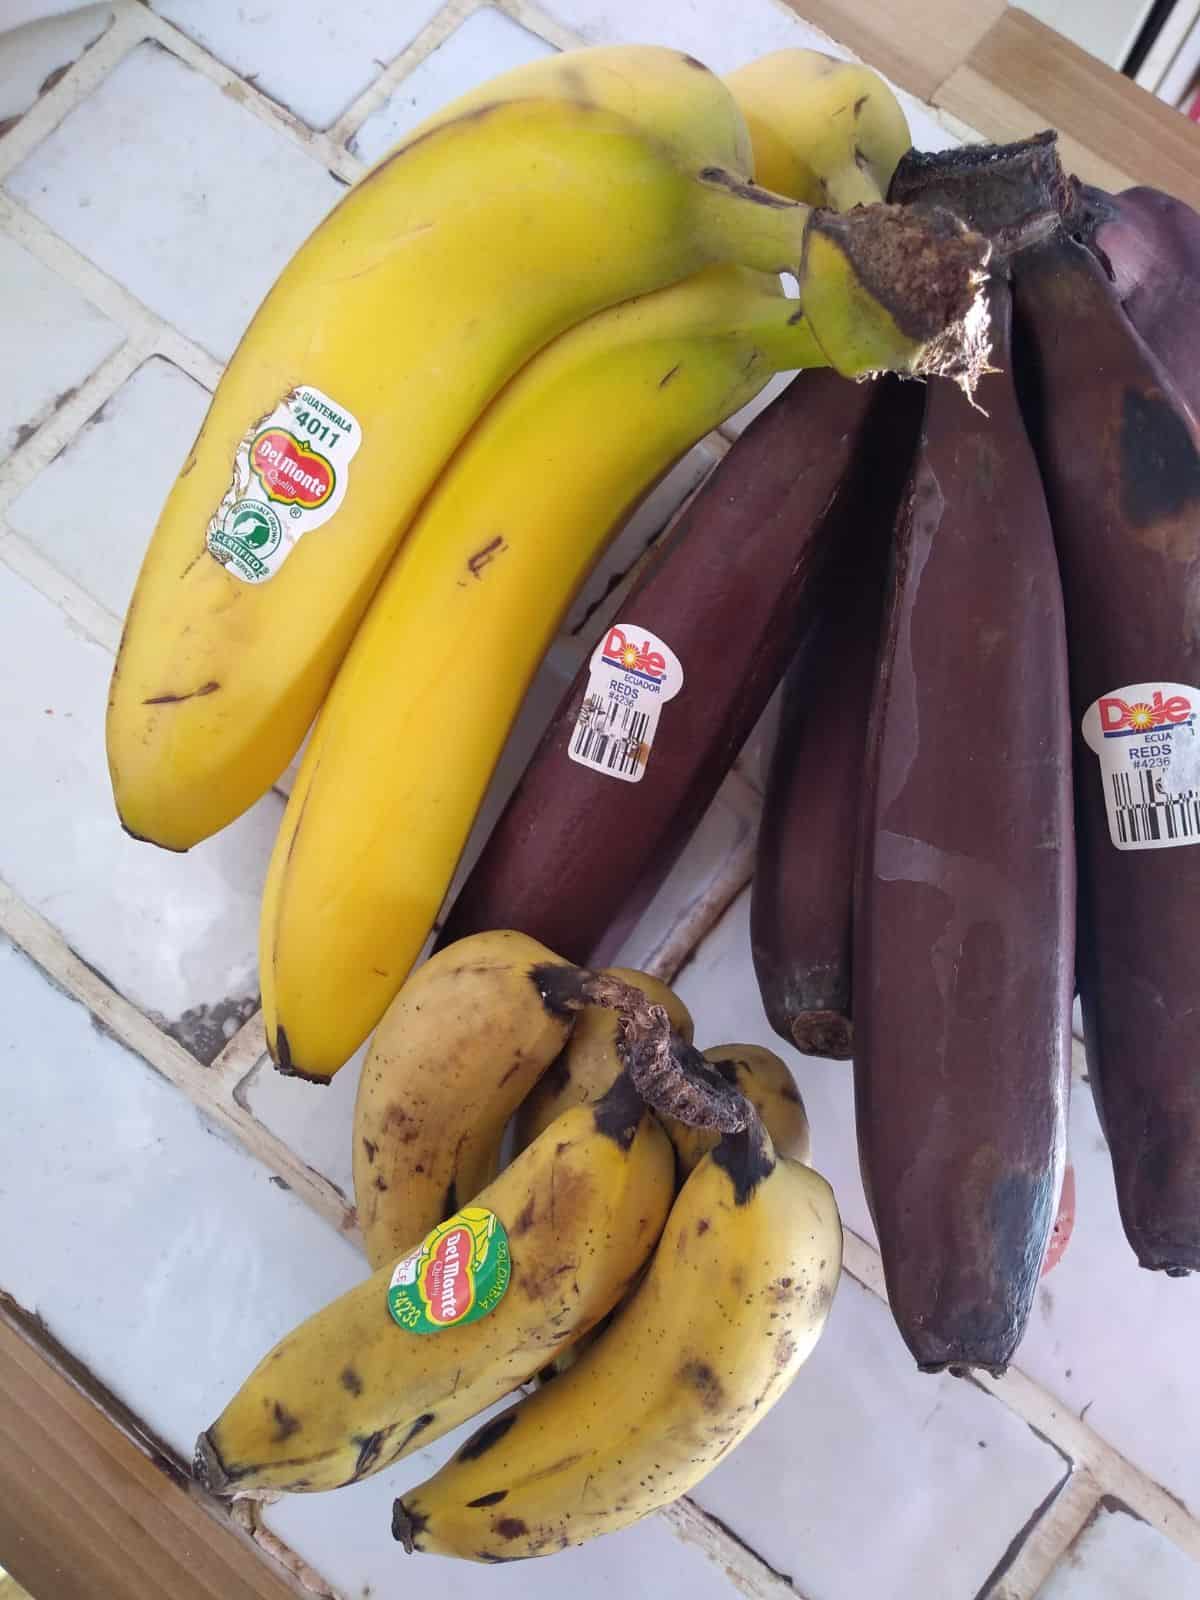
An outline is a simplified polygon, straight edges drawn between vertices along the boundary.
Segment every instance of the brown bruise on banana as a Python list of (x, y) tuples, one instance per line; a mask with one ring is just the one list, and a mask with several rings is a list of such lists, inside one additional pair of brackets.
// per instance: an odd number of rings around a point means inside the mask
[[(466, 569), (470, 577), (480, 581), (484, 569), (500, 555), (506, 552), (509, 547), (503, 537), (498, 535), (467, 558)], [(460, 579), (458, 587), (464, 587), (465, 583)]]
[(277, 1024), (273, 1053), (276, 1069), (281, 1075), (320, 1085), (328, 1085), (331, 1080), (326, 1076), (308, 1073), (294, 1064), (286, 1031), (282, 1024)]
[(1186, 517), (1200, 502), (1200, 449), (1182, 409), (1171, 397), (1154, 390), (1147, 393), (1129, 387), (1122, 396), (1119, 436), (1120, 505), (1123, 517), (1137, 530), (1155, 530), (1155, 545), (1174, 560), (1194, 560), (1196, 536), (1192, 524), (1173, 530), (1161, 526)]
[(204, 697), (219, 691), (221, 684), (215, 680), (210, 680), (196, 689), (180, 693), (166, 692), (143, 700), (142, 705), (147, 706), (153, 706), (182, 703), (195, 698)]

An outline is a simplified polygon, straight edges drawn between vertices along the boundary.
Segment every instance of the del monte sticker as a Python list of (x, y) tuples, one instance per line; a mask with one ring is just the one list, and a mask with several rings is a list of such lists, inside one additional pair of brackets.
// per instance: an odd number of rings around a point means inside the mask
[(234, 459), (232, 481), (206, 530), (207, 549), (231, 574), (248, 583), (261, 583), (274, 576), (303, 536), (328, 521), (338, 509), (347, 490), (350, 463), (363, 438), (357, 418), (319, 389), (302, 384), (285, 395), (272, 412), (258, 421), (243, 438)]
[(430, 1231), (419, 1247), (397, 1263), (388, 1286), (387, 1302), (390, 1315), (403, 1328), (416, 1333), (431, 1333), (481, 1318), (497, 1307), (507, 1290), (511, 1275), (511, 1261), (506, 1231), (494, 1213), (482, 1207), (466, 1207)]

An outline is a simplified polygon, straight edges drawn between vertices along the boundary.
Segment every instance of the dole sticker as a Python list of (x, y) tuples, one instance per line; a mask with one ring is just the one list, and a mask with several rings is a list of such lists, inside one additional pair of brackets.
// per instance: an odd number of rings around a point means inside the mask
[(683, 669), (672, 649), (655, 634), (633, 623), (621, 622), (611, 626), (592, 654), (587, 687), (569, 740), (569, 759), (620, 781), (638, 783), (645, 773), (663, 705), (679, 693), (684, 681)]
[(403, 1328), (416, 1333), (427, 1334), (474, 1321), (494, 1310), (507, 1290), (511, 1276), (511, 1260), (506, 1230), (494, 1213), (482, 1207), (466, 1207), (430, 1231), (419, 1247), (397, 1263), (388, 1286), (387, 1305), (392, 1318)]
[(206, 546), (214, 558), (241, 581), (258, 584), (272, 578), (304, 535), (331, 519), (342, 502), (348, 485), (350, 462), (361, 444), (362, 431), (355, 417), (318, 388), (301, 385), (284, 396), (275, 409), (256, 423), (244, 437), (235, 456), (231, 483), (206, 530)]
[(1200, 734), (1197, 729), (1200, 689), (1168, 681), (1132, 684), (1101, 697), (1088, 708), (1081, 722), (1082, 736), (1099, 761), (1111, 841), (1118, 850), (1145, 850), (1200, 843)]

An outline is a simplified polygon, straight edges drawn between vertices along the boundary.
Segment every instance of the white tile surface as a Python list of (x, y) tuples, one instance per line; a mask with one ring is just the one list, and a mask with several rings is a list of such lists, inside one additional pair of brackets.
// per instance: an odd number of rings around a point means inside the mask
[[(696, 918), (722, 884), (728, 884), (757, 828), (757, 807), (748, 804), (735, 778), (721, 787), (657, 893), (608, 964), (642, 969), (667, 945), (677, 924)], [(709, 1043), (742, 1042), (740, 1036), (730, 1035), (717, 1039), (710, 1034), (703, 1041), (703, 1047)]]
[(123, 331), (94, 308), (79, 292), (10, 239), (0, 235), (0, 347), (3, 351), (3, 380), (0, 384), (0, 461), (42, 424), (96, 367), (123, 342)]
[(917, 1374), (881, 1302), (850, 1279), (843, 1279), (823, 1339), (787, 1394), (730, 1457), (693, 1494), (794, 1582), (807, 1599), (967, 1600), (979, 1591), (1018, 1528), (1067, 1472), (1063, 1458), (997, 1402), (967, 1381)]
[(157, 518), (201, 424), (211, 397), (207, 390), (163, 358), (153, 358), (144, 363), (37, 478), (19, 494), (8, 509), (8, 523), (115, 615), (123, 616)]
[[(111, 5), (97, 4), (73, 8), (64, 14), (39, 18), (0, 34), (0, 123), (23, 114), (45, 89), (51, 86), (106, 29), (112, 18)], [(0, 8), (0, 28), (4, 27), (4, 11)]]
[(368, 1046), (364, 1045), (342, 1068), (326, 1087), (282, 1076), (264, 1054), (240, 1092), (240, 1096), (259, 1121), (276, 1134), (311, 1167), (324, 1175), (339, 1189), (349, 1204), (354, 1204), (352, 1164), (352, 1127), (356, 1089)]
[(368, 117), (350, 142), (351, 151), (372, 164), (432, 112), (478, 83), (524, 63), (554, 53), (554, 47), (491, 6), (485, 6), (475, 12), (409, 74), (378, 109)]
[(365, 1268), (356, 1251), (298, 1201), (271, 1183), (266, 1169), (210, 1131), (186, 1098), (92, 1024), (86, 1011), (51, 985), (30, 962), (0, 937), (0, 1104), (0, 1208), (15, 1225), (0, 1227), (0, 1286), (45, 1320), (47, 1327), (173, 1446), (190, 1458), (193, 1442), (262, 1354), (296, 1322), (359, 1279)]
[(1200, 1568), (1150, 1526), (1114, 1505), (1101, 1508), (1037, 1596), (1039, 1600), (1200, 1600)]
[(332, 6), (321, 0), (259, 0), (253, 4), (234, 4), (229, 0), (151, 0), (152, 8), (314, 128), (327, 128), (441, 8), (441, 0), (359, 0), (352, 5)]
[(406, 1556), (389, 1532), (394, 1496), (429, 1475), (471, 1430), (473, 1424), (386, 1472), (330, 1495), (293, 1496), (269, 1507), (263, 1520), (273, 1530), (320, 1571), (336, 1573), (341, 1594), (347, 1597), (393, 1597), (416, 1592), (441, 1600), (490, 1600), (493, 1595), (518, 1600), (608, 1600), (618, 1596), (637, 1600), (733, 1600), (737, 1592), (721, 1571), (692, 1548), (679, 1542), (662, 1520), (654, 1518), (582, 1548), (507, 1566), (488, 1566), (425, 1555)]
[(296, 248), (344, 191), (342, 186), (293, 142), (273, 130), (205, 78), (153, 43), (136, 48), (11, 174), (5, 186), (33, 212), (156, 311), (217, 356), (227, 359), (256, 307)]
[(1196, 1351), (1200, 1348), (1200, 1277), (1174, 1279), (1139, 1268), (1120, 1228), (1110, 1163), (1088, 1084), (1074, 1083), (1068, 1153), (1076, 1171), (1076, 1225), (1062, 1260), (1042, 1282), (1028, 1333), (1018, 1354), (1018, 1364), (1126, 1455), (1193, 1508), (1200, 1508), (1200, 1398), (1193, 1372)]
[(222, 1043), (222, 1022), (247, 1014), (257, 989), (256, 951), (258, 906), (267, 857), (281, 811), (279, 797), (269, 796), (225, 832), (185, 855), (169, 854), (124, 836), (113, 809), (104, 756), (104, 713), (111, 659), (101, 647), (79, 635), (53, 605), (0, 565), (0, 639), (20, 670), (0, 672), (0, 724), (6, 748), (21, 755), (0, 765), (0, 876), (58, 928), (78, 952), (134, 1003), (174, 1025), (187, 1046), (210, 1055)]

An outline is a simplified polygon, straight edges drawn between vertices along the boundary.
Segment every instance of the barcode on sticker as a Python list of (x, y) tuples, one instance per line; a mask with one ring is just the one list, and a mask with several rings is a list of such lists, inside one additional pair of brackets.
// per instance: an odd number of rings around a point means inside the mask
[(612, 699), (587, 696), (577, 722), (572, 754), (575, 760), (617, 776), (634, 777), (643, 758), (643, 746), (649, 722), (649, 715)]
[(1183, 842), (1200, 838), (1200, 800), (1193, 791), (1179, 796), (1167, 796), (1157, 791), (1152, 774), (1146, 771), (1134, 773), (1115, 772), (1109, 774), (1113, 815), (1120, 844), (1134, 844)]

